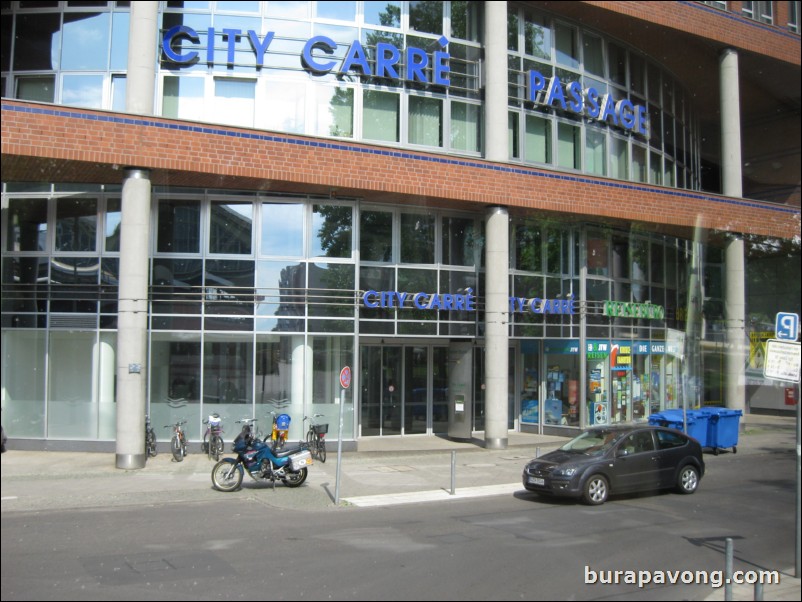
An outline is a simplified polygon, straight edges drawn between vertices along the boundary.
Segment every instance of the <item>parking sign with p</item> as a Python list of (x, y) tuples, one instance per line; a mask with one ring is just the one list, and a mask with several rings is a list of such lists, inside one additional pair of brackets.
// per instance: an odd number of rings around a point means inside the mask
[(776, 314), (775, 329), (775, 335), (777, 340), (788, 341), (796, 341), (798, 337), (799, 321), (799, 315), (795, 313), (788, 313), (780, 312)]

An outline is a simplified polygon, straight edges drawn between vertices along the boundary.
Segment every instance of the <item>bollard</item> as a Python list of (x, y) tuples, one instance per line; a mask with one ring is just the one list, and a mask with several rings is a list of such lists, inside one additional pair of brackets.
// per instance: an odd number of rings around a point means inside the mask
[(757, 602), (762, 602), (764, 599), (764, 591), (763, 584), (759, 581), (754, 584), (754, 600)]
[(725, 584), (724, 601), (733, 601), (732, 583), (733, 567), (733, 539), (728, 537), (725, 541)]
[(455, 495), (456, 471), (456, 451), (451, 451), (451, 486), (450, 495)]
[(540, 447), (536, 447), (535, 454), (535, 458), (541, 457), (540, 456)]

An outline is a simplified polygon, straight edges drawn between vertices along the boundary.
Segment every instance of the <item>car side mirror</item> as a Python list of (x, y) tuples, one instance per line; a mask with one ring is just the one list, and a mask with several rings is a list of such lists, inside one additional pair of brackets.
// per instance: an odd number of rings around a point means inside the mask
[(628, 449), (624, 448), (619, 448), (616, 452), (616, 457), (624, 457), (629, 455), (630, 453)]

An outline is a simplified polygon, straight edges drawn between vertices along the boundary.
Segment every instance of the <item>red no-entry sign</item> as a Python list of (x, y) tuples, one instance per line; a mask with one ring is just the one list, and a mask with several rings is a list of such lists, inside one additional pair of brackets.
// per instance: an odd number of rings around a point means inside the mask
[(350, 366), (346, 366), (341, 369), (340, 375), (340, 383), (343, 389), (348, 389), (350, 386), (352, 376)]

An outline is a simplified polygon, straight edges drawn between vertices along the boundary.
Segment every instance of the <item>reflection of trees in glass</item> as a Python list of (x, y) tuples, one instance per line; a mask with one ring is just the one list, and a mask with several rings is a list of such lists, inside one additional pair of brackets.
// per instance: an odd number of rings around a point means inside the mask
[(332, 122), (329, 128), (329, 135), (340, 137), (353, 137), (353, 99), (354, 91), (350, 88), (336, 88), (330, 102), (330, 110), (332, 117)]
[(392, 213), (377, 211), (362, 211), (360, 219), (360, 260), (365, 261), (391, 262), (392, 258)]
[(436, 34), (442, 34), (443, 12), (443, 2), (439, 1), (409, 1), (409, 27), (415, 31)]
[(800, 300), (802, 292), (798, 275), (800, 271), (800, 238), (786, 239), (769, 238), (757, 235), (744, 236), (746, 260), (746, 281), (748, 318), (755, 329), (761, 329), (762, 324), (773, 330), (776, 313), (781, 312), (800, 313)]
[(347, 258), (351, 256), (352, 236), (353, 227), (352, 220), (352, 208), (348, 206), (326, 205), (315, 205), (314, 212), (321, 216), (323, 222), (317, 234), (320, 246), (327, 257), (342, 257)]

